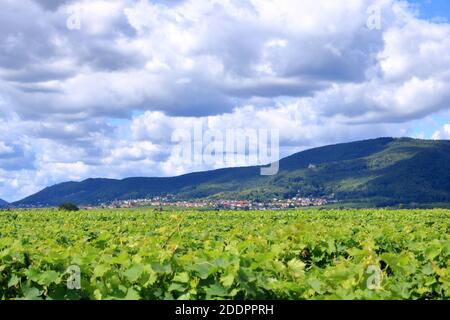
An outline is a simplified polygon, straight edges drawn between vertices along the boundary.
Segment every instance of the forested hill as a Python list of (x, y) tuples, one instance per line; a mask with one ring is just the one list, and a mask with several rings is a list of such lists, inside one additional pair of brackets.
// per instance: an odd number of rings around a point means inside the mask
[(66, 182), (45, 189), (14, 204), (15, 206), (38, 205), (54, 206), (64, 202), (73, 202), (77, 204), (96, 204), (116, 200), (135, 198), (146, 198), (159, 195), (174, 194), (179, 198), (190, 199), (210, 197), (228, 199), (242, 199), (263, 200), (273, 198), (288, 198), (296, 195), (317, 197), (334, 194), (337, 199), (344, 202), (359, 203), (368, 206), (378, 206), (404, 204), (450, 203), (450, 141), (419, 140), (407, 138), (381, 138), (375, 139), (320, 147), (295, 154), (280, 161), (280, 172), (273, 176), (260, 176), (260, 167), (231, 168), (202, 172), (167, 178), (129, 178), (121, 180), (103, 179), (90, 179), (80, 182)]
[(2, 208), (8, 206), (9, 203), (1, 199), (0, 200), (0, 208)]

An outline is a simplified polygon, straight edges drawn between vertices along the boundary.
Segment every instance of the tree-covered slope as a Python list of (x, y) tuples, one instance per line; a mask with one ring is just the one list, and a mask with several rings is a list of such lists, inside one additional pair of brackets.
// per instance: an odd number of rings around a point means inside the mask
[(0, 200), (0, 208), (3, 208), (9, 205), (9, 203), (1, 199)]
[(260, 176), (260, 167), (232, 168), (203, 172), (168, 178), (130, 178), (122, 180), (98, 179), (90, 179), (80, 182), (67, 182), (47, 188), (15, 204), (18, 205), (55, 205), (68, 201), (80, 204), (95, 204), (119, 199), (142, 198), (168, 194), (175, 194), (181, 198), (189, 199), (209, 197), (230, 199), (235, 198), (259, 200), (265, 200), (273, 197), (286, 198), (299, 194), (305, 196), (326, 196), (332, 194), (339, 200), (347, 202), (358, 202), (368, 205), (392, 205), (400, 203), (428, 203), (443, 202), (450, 203), (450, 141), (433, 141), (409, 139), (380, 138), (371, 140), (326, 146), (297, 153), (280, 161), (280, 172), (274, 176)]

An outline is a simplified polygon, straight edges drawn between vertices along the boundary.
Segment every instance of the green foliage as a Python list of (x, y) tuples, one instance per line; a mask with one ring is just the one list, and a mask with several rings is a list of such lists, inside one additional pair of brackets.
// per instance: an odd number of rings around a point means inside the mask
[[(100, 210), (63, 213), (53, 210), (0, 212), (0, 299), (256, 299), (450, 299), (450, 210), (364, 210), (309, 210), (277, 212), (174, 212), (156, 217), (143, 210)], [(81, 273), (81, 290), (67, 289), (68, 269), (72, 266), (79, 266)], [(371, 267), (380, 268), (380, 287), (375, 289), (368, 287)]]
[(61, 211), (79, 211), (79, 209), (75, 204), (71, 203), (66, 203), (62, 204), (57, 208)]

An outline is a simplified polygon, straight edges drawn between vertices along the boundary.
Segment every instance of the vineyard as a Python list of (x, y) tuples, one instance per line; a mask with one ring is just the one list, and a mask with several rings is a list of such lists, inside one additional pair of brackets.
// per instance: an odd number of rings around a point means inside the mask
[(50, 210), (0, 211), (0, 299), (270, 299), (450, 299), (450, 210), (315, 210), (248, 212), (154, 212), (150, 209), (130, 210), (103, 210), (65, 212)]

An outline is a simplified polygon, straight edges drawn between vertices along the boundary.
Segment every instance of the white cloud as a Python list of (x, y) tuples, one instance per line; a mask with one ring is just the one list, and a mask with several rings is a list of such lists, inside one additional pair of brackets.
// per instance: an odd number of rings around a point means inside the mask
[(10, 146), (6, 145), (4, 142), (0, 142), (0, 156), (8, 155), (14, 152), (14, 149)]
[(395, 26), (385, 31), (384, 36), (385, 48), (379, 55), (380, 66), (386, 80), (401, 80), (408, 79), (412, 77), (426, 78), (431, 77), (449, 76), (450, 58), (448, 54), (450, 50), (450, 25), (446, 24), (437, 24), (426, 21), (416, 19), (411, 17), (401, 26)]
[(450, 139), (450, 124), (446, 124), (439, 130), (434, 132), (432, 136), (433, 139), (438, 140), (446, 139)]

